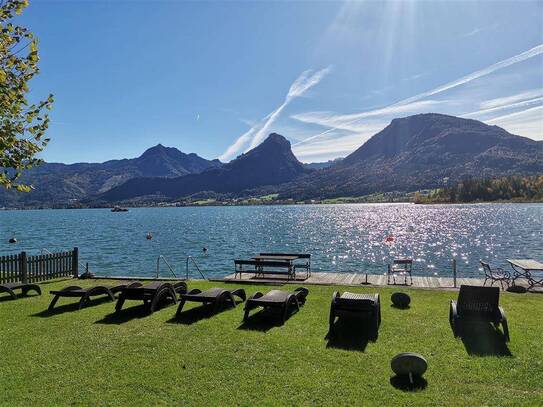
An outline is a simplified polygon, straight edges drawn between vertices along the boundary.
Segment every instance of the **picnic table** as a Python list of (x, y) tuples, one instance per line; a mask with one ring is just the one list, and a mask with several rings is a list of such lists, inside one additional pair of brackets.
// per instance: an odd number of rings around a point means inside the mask
[(543, 263), (540, 262), (533, 259), (507, 259), (511, 266), (513, 270), (513, 286), (517, 279), (526, 279), (529, 285), (528, 290), (538, 286), (543, 288)]
[(296, 255), (259, 255), (252, 257), (253, 260), (262, 261), (284, 261), (292, 263), (295, 260), (299, 259), (300, 257)]
[[(306, 271), (306, 278), (311, 277), (311, 254), (306, 253), (264, 252), (260, 252), (255, 258), (262, 262), (273, 261), (285, 262), (289, 264), (295, 276), (297, 269), (302, 269)], [(295, 262), (295, 260), (300, 260), (299, 262)]]

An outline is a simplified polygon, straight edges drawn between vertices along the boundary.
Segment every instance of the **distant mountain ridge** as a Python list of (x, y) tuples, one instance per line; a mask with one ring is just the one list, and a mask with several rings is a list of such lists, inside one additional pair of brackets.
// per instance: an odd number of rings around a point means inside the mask
[(36, 190), (28, 194), (0, 190), (0, 206), (66, 206), (75, 203), (92, 206), (107, 205), (118, 202), (150, 203), (197, 197), (227, 198), (277, 195), (279, 199), (297, 200), (361, 196), (379, 192), (407, 192), (450, 185), (466, 177), (493, 178), (515, 175), (527, 176), (543, 174), (543, 142), (511, 134), (504, 129), (473, 120), (440, 114), (427, 113), (396, 119), (344, 159), (310, 165), (300, 163), (292, 152), (290, 142), (281, 135), (273, 133), (260, 145), (226, 164), (214, 160), (208, 161), (194, 154), (185, 154), (176, 149), (156, 145), (137, 158), (125, 160), (114, 160), (99, 164), (44, 164), (26, 173), (25, 178), (36, 185)]
[(340, 163), (343, 159), (344, 158), (338, 158), (330, 160), (329, 160), (325, 162), (317, 162), (307, 163), (303, 164), (305, 168), (310, 169), (317, 170), (331, 167), (332, 166)]
[(207, 160), (193, 153), (186, 154), (175, 148), (158, 145), (150, 148), (137, 158), (129, 159), (112, 160), (101, 163), (78, 163), (72, 164), (44, 163), (24, 173), (23, 180), (32, 184), (35, 188), (32, 192), (25, 194), (7, 190), (0, 190), (0, 205), (8, 206), (13, 205), (67, 204), (103, 192), (123, 183), (132, 178), (141, 176), (174, 177), (201, 172), (207, 169), (220, 167), (222, 163), (218, 160)]
[(127, 200), (138, 197), (154, 195), (169, 198), (180, 198), (204, 191), (212, 191), (220, 193), (238, 193), (244, 190), (267, 185), (275, 185), (288, 182), (306, 172), (303, 166), (292, 153), (289, 141), (279, 134), (271, 133), (266, 140), (255, 148), (218, 168), (210, 169), (201, 173), (168, 179), (142, 177), (133, 179), (100, 195), (97, 199), (106, 202), (111, 202)]
[(171, 147), (166, 147), (159, 143), (157, 146), (152, 147), (147, 150), (139, 157), (135, 159), (134, 163), (142, 175), (148, 176), (167, 177), (181, 176), (193, 173), (198, 173), (211, 168), (221, 167), (222, 163), (218, 160), (207, 160), (194, 153), (186, 154), (175, 148)]

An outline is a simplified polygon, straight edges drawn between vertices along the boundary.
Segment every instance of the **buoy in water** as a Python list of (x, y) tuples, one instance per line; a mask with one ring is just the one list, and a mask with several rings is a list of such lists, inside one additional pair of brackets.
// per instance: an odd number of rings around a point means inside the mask
[(146, 240), (152, 240), (153, 236), (152, 236), (151, 232), (148, 232), (146, 236)]
[(14, 237), (11, 238), (7, 241), (11, 244), (17, 243), (17, 239)]
[(395, 239), (393, 235), (390, 235), (385, 238), (385, 242), (394, 242)]

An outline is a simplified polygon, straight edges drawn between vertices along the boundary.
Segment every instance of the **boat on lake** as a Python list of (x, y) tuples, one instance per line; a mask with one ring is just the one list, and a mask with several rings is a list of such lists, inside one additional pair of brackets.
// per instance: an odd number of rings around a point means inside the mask
[(110, 210), (112, 211), (110, 212), (127, 212), (130, 211), (126, 208), (123, 208), (118, 206), (116, 206)]

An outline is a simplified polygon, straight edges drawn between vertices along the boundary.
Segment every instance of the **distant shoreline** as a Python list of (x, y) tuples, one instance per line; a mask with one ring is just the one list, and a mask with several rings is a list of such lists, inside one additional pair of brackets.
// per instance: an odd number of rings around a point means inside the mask
[[(152, 204), (148, 205), (130, 205), (122, 206), (128, 209), (147, 208), (169, 208), (192, 207), (243, 207), (266, 206), (300, 206), (323, 205), (348, 205), (357, 204), (361, 205), (392, 204), (410, 204), (426, 206), (427, 205), (469, 205), (492, 204), (543, 204), (542, 200), (525, 201), (509, 200), (501, 200), (499, 201), (445, 202), (441, 201), (437, 202), (390, 201), (369, 202), (324, 202), (320, 201), (310, 202), (297, 202), (291, 203), (281, 202), (275, 203), (271, 202), (263, 203), (226, 203), (222, 202), (208, 203), (189, 203), (177, 205)], [(66, 207), (32, 207), (10, 208), (0, 208), (0, 212), (15, 211), (42, 210), (71, 210), (94, 209), (110, 209), (114, 206), (99, 206), (77, 207), (64, 206)]]

